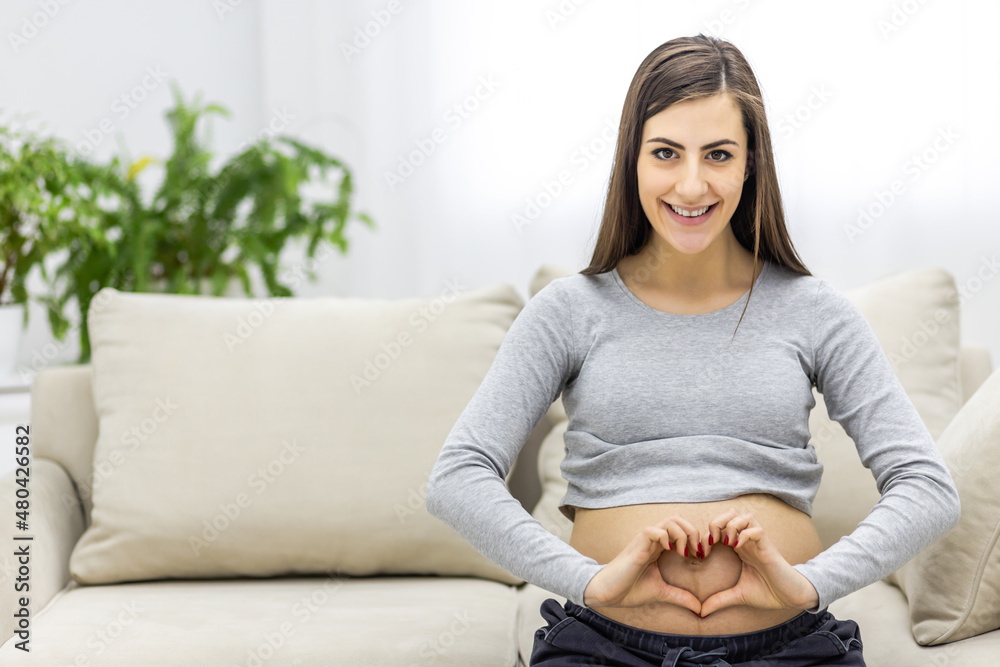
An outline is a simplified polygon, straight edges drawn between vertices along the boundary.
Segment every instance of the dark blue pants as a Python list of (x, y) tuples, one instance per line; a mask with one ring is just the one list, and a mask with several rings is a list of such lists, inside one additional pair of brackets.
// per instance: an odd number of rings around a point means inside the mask
[(805, 612), (777, 626), (750, 633), (726, 635), (681, 635), (652, 632), (619, 623), (590, 609), (567, 600), (562, 607), (555, 599), (547, 598), (539, 609), (548, 626), (536, 630), (530, 666), (558, 667), (601, 665), (624, 667), (692, 667), (696, 666), (747, 667), (865, 666), (859, 627), (854, 621), (837, 619), (825, 609), (817, 614)]

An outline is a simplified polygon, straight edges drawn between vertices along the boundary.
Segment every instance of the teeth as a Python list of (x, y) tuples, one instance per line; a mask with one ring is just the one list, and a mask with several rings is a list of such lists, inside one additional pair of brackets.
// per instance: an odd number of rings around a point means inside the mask
[(688, 217), (695, 217), (703, 214), (712, 206), (708, 206), (698, 210), (690, 212), (683, 210), (677, 208), (672, 205), (668, 204), (673, 211), (683, 216)]

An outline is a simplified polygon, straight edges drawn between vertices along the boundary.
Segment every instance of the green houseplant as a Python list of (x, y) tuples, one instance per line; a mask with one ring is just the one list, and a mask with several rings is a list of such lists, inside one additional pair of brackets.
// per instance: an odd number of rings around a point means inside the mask
[(28, 133), (0, 126), (0, 256), (0, 306), (21, 306), (23, 310), (23, 325), (28, 323), (27, 295), (25, 281), (32, 268), (41, 263), (48, 248), (47, 235), (53, 224), (58, 220), (64, 184), (74, 176), (74, 166), (56, 140), (38, 138)]
[[(69, 258), (56, 271), (50, 283), (53, 292), (44, 298), (57, 337), (68, 328), (62, 308), (75, 296), (82, 325), (79, 363), (87, 363), (91, 357), (86, 321), (90, 298), (106, 285), (125, 291), (161, 291), (185, 294), (208, 292), (220, 297), (232, 280), (238, 281), (247, 296), (252, 296), (248, 267), (257, 265), (270, 296), (293, 296), (292, 290), (278, 278), (281, 251), (291, 239), (307, 239), (306, 257), (312, 258), (324, 240), (346, 254), (349, 245), (343, 231), (352, 218), (376, 227), (367, 213), (351, 211), (352, 171), (336, 158), (292, 138), (280, 137), (255, 142), (213, 170), (212, 154), (198, 134), (199, 125), (212, 114), (230, 116), (227, 110), (216, 104), (201, 105), (197, 97), (188, 105), (176, 86), (172, 85), (176, 105), (165, 114), (173, 136), (173, 153), (163, 163), (164, 177), (147, 205), (134, 178), (155, 160), (144, 157), (125, 170), (116, 157), (109, 169), (115, 172), (112, 212), (60, 228), (56, 244), (69, 249)], [(328, 185), (328, 173), (339, 178), (329, 198), (307, 202), (301, 191), (306, 184)]]
[[(16, 122), (10, 126), (0, 125), (0, 307), (6, 326), (1, 339), (5, 347), (1, 351), (0, 373), (12, 371), (21, 332), (29, 323), (29, 296), (26, 280), (37, 265), (47, 280), (45, 259), (62, 249), (67, 230), (93, 226), (94, 216), (102, 216), (99, 200), (121, 187), (113, 166), (96, 165), (80, 159), (59, 139), (41, 136), (25, 129)], [(55, 321), (50, 317), (50, 323), (56, 336), (65, 336), (66, 323)]]

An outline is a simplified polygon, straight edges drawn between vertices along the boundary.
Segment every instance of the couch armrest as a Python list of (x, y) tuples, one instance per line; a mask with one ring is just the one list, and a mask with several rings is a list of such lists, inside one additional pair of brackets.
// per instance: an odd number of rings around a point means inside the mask
[[(57, 463), (49, 459), (39, 457), (32, 460), (28, 485), (30, 491), (28, 515), (29, 530), (21, 534), (14, 526), (17, 496), (16, 469), (0, 477), (0, 517), (4, 524), (4, 543), (0, 549), (0, 645), (12, 637), (16, 628), (14, 614), (18, 608), (18, 599), (23, 596), (29, 598), (29, 610), (32, 620), (45, 606), (70, 581), (69, 566), (70, 554), (85, 528), (82, 508), (78, 494), (67, 472)], [(31, 561), (27, 564), (29, 590), (19, 592), (15, 589), (21, 565), (14, 554), (15, 550), (24, 545), (28, 546)], [(31, 535), (34, 539), (29, 541), (13, 540), (15, 534)]]

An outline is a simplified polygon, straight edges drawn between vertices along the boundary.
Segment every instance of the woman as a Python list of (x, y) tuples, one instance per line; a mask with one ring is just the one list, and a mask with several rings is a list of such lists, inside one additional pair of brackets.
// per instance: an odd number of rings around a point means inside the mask
[[(668, 41), (642, 62), (626, 96), (607, 201), (591, 264), (580, 273), (554, 280), (529, 300), (510, 328), (483, 383), (450, 433), (427, 484), (427, 507), (485, 555), (515, 575), (567, 598), (563, 606), (550, 597), (540, 609), (548, 624), (536, 632), (531, 665), (863, 665), (861, 635), (855, 622), (836, 619), (826, 609), (830, 602), (888, 575), (958, 521), (960, 507), (954, 484), (927, 429), (899, 383), (871, 328), (854, 303), (803, 267), (787, 235), (760, 89), (743, 55), (729, 42), (701, 35)], [(824, 551), (809, 515), (823, 470), (807, 440), (813, 385), (822, 393), (830, 416), (843, 425), (877, 480), (882, 497), (856, 531)], [(569, 485), (559, 509), (574, 523), (569, 545), (542, 528), (507, 491), (504, 480), (528, 435), (560, 392), (569, 417), (561, 470)]]

